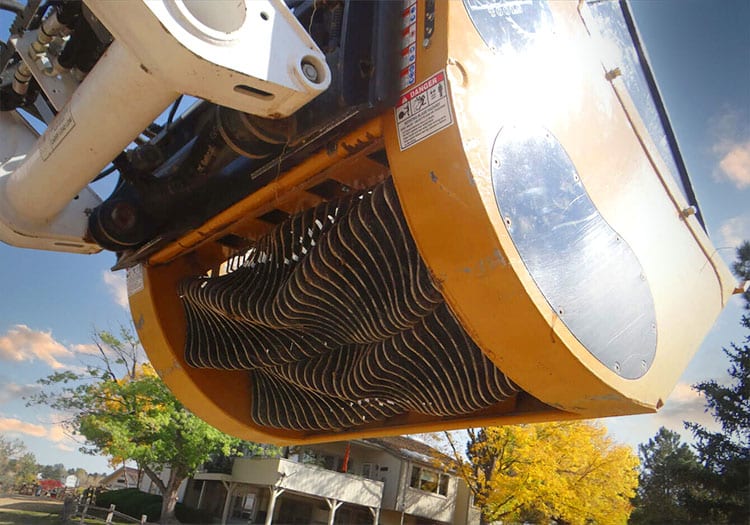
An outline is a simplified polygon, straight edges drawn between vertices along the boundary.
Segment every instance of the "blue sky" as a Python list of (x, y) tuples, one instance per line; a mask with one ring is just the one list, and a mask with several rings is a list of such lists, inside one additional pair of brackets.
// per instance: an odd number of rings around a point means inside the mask
[[(750, 21), (750, 3), (746, 0), (701, 1), (689, 0), (636, 0), (632, 6), (704, 213), (713, 242), (727, 262), (733, 261), (735, 246), (743, 239), (750, 239)], [(62, 433), (54, 415), (39, 407), (28, 408), (20, 397), (34, 391), (35, 380), (60, 368), (81, 366), (94, 329), (116, 329), (120, 323), (129, 323), (123, 276), (108, 271), (115, 257), (107, 253), (91, 256), (68, 255), (14, 248), (0, 244), (0, 433), (22, 439), (42, 464), (64, 463), (68, 467), (82, 467), (90, 471), (108, 471), (106, 459), (76, 453), (78, 445)], [(703, 412), (703, 402), (688, 385), (710, 377), (725, 382), (727, 364), (720, 348), (745, 337), (738, 324), (741, 313), (740, 300), (733, 300), (723, 312), (662, 411), (656, 415), (615, 418), (603, 421), (617, 440), (635, 445), (651, 437), (661, 424), (682, 432), (682, 420), (710, 421)], [(0, 13), (0, 38), (7, 38), (8, 16)]]

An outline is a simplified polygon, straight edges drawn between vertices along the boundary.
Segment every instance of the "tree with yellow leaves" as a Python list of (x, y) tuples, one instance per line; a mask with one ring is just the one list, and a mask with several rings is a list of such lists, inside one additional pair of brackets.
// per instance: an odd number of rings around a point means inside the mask
[(626, 523), (632, 509), (630, 502), (638, 483), (638, 459), (630, 448), (613, 442), (602, 425), (586, 422), (555, 422), (547, 423), (469, 429), (465, 455), (460, 452), (455, 432), (445, 434), (457, 464), (457, 469), (469, 486), (480, 509), (483, 524), (498, 520), (543, 523), (553, 521), (570, 524), (611, 524)]

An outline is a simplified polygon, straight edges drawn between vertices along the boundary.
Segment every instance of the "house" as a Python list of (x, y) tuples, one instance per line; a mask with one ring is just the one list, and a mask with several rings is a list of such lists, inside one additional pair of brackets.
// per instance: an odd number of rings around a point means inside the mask
[(445, 468), (451, 461), (424, 443), (404, 436), (315, 445), (299, 451), (288, 458), (235, 458), (230, 473), (198, 473), (189, 481), (184, 494), (183, 503), (191, 507), (204, 509), (221, 518), (221, 524), (358, 524), (405, 525), (470, 524), (479, 523), (479, 511), (471, 503), (471, 495), (464, 481)]
[[(147, 475), (143, 473), (138, 486), (139, 490), (152, 494), (162, 495), (162, 492), (158, 485)], [(162, 483), (166, 486), (169, 480), (170, 474), (171, 472), (169, 467), (165, 467), (164, 469), (156, 472)], [(182, 502), (187, 484), (187, 480), (183, 480), (178, 488), (177, 500)]]
[[(138, 488), (140, 491), (152, 494), (162, 494), (156, 483), (142, 471), (133, 467), (122, 466), (104, 478), (99, 485), (108, 490), (116, 490), (128, 488)], [(168, 481), (170, 472), (169, 468), (165, 468), (157, 473), (164, 484)], [(178, 489), (178, 500), (181, 500), (184, 494), (187, 482), (183, 482)]]
[(124, 466), (122, 466), (101, 480), (100, 486), (108, 490), (115, 490), (138, 487), (141, 480), (141, 471), (135, 468)]
[(44, 495), (49, 496), (56, 497), (59, 491), (64, 491), (65, 486), (60, 480), (50, 479), (38, 479), (36, 485), (36, 495)]

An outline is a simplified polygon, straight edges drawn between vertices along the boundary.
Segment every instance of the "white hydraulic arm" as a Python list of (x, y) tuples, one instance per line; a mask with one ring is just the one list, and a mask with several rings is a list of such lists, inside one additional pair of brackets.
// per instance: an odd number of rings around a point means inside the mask
[(35, 78), (58, 113), (40, 136), (17, 111), (0, 112), (0, 241), (23, 247), (83, 253), (99, 252), (99, 246), (87, 239), (87, 214), (102, 202), (87, 185), (182, 93), (265, 118), (287, 117), (326, 89), (330, 85), (331, 73), (320, 50), (281, 0), (142, 0), (123, 2), (87, 0), (86, 5), (115, 38), (91, 71), (79, 84), (70, 74), (55, 67), (47, 52), (48, 39), (43, 27), (12, 39), (24, 62), (18, 67), (25, 76)]

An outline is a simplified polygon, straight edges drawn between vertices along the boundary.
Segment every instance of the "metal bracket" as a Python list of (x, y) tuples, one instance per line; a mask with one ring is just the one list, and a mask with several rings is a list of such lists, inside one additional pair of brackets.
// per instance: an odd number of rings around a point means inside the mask
[(54, 74), (47, 74), (42, 68), (39, 62), (42, 57), (30, 56), (33, 52), (31, 45), (37, 41), (38, 30), (26, 32), (22, 37), (11, 37), (10, 41), (16, 48), (23, 62), (28, 66), (39, 85), (56, 110), (61, 110), (72, 96), (80, 82), (73, 76), (71, 72), (65, 71)]
[(161, 80), (174, 91), (199, 97), (227, 107), (257, 115), (273, 118), (290, 115), (329, 87), (332, 76), (322, 52), (284, 3), (280, 0), (217, 0), (210, 2), (194, 0), (173, 0), (125, 2), (113, 2), (105, 0), (87, 0), (88, 7), (108, 29), (140, 62), (142, 68)]

